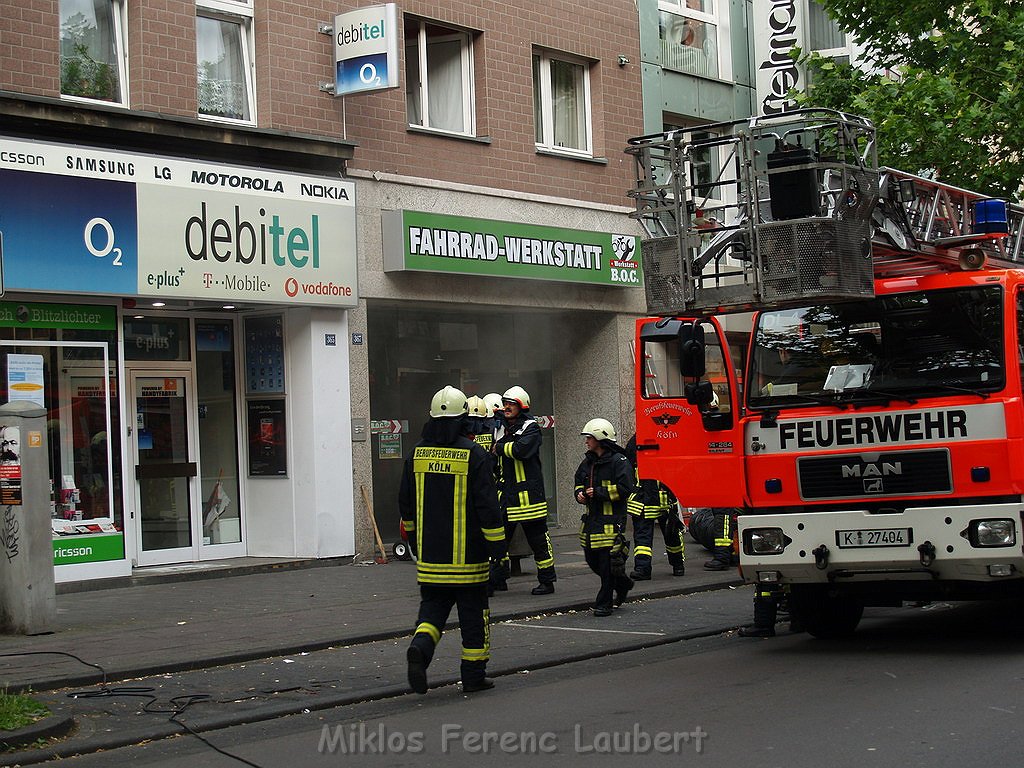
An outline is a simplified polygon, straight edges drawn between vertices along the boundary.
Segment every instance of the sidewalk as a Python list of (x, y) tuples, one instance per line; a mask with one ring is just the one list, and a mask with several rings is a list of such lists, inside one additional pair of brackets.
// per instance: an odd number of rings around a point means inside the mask
[[(166, 573), (155, 575), (149, 584), (144, 574), (135, 579), (135, 586), (58, 594), (57, 625), (53, 634), (37, 636), (0, 635), (0, 684), (12, 692), (31, 690), (36, 692), (101, 683), (103, 670), (108, 681), (198, 669), (410, 635), (419, 603), (414, 562), (390, 560), (386, 565), (357, 563), (251, 572), (251, 567), (182, 573), (182, 580), (168, 581)], [(497, 594), (491, 601), (491, 621), (499, 621), (547, 612), (589, 608), (597, 590), (597, 580), (585, 563), (574, 531), (557, 530), (552, 535), (558, 579), (554, 595), (534, 596), (529, 592), (536, 583), (532, 560), (523, 560), (523, 575), (509, 580), (510, 591)], [(701, 566), (710, 557), (699, 545), (687, 539), (687, 574), (674, 578), (656, 541), (653, 580), (638, 583), (630, 599), (698, 592), (741, 583), (737, 571), (708, 572)]]

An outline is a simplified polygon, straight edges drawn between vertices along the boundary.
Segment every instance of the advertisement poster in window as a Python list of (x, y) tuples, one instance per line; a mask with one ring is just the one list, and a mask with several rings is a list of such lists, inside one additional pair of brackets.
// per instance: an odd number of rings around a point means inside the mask
[(0, 426), (0, 505), (20, 506), (22, 502), (22, 470), (20, 452), (20, 427), (14, 426)]
[(245, 318), (245, 349), (246, 391), (251, 394), (266, 393), (284, 394), (285, 389), (284, 374), (283, 319), (280, 315)]
[(272, 400), (251, 400), (247, 402), (249, 457), (249, 476), (285, 476), (287, 472), (285, 417), (285, 402), (282, 398)]

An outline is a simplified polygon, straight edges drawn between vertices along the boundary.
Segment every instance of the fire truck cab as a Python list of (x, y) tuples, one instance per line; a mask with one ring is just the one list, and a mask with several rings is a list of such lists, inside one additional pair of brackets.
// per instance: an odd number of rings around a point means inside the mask
[[(1017, 235), (1024, 210), (1015, 205), (875, 165), (872, 126), (861, 118), (827, 111), (811, 110), (703, 128), (700, 134), (677, 132), (634, 139), (627, 151), (637, 158), (636, 216), (649, 232), (642, 249), (650, 317), (638, 320), (635, 340), (637, 445), (641, 476), (659, 479), (688, 507), (737, 507), (741, 570), (746, 581), (788, 593), (792, 617), (818, 637), (853, 632), (866, 606), (1024, 594), (1024, 400), (1024, 281)], [(722, 158), (716, 181), (693, 183), (692, 166), (711, 152)]]

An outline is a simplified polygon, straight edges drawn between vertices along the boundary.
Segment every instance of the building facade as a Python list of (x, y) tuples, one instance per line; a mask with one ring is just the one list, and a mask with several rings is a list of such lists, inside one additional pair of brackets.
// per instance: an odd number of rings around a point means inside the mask
[(6, 293), (0, 303), (0, 376), (7, 399), (33, 399), (47, 409), (56, 574), (60, 582), (128, 575), (133, 567), (240, 557), (334, 557), (373, 553), (373, 519), (385, 541), (398, 539), (397, 476), (427, 416), (430, 394), (447, 383), (480, 395), (518, 385), (527, 388), (544, 429), (546, 482), (553, 525), (575, 525), (577, 511), (569, 490), (582, 447), (578, 429), (592, 416), (608, 417), (628, 437), (633, 421), (631, 319), (644, 310), (637, 227), (628, 216), (633, 170), (622, 150), (628, 137), (645, 132), (637, 9), (633, 2), (407, 2), (385, 6), (274, 0), (0, 0), (0, 220)]

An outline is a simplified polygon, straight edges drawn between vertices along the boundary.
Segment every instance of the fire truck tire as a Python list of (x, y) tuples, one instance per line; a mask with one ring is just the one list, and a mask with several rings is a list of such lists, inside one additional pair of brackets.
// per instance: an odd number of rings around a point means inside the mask
[(395, 558), (401, 561), (406, 561), (411, 559), (411, 554), (408, 545), (403, 541), (393, 543), (392, 551)]
[(821, 639), (847, 637), (854, 633), (862, 617), (864, 607), (861, 602), (849, 596), (829, 594), (828, 589), (809, 585), (793, 585), (789, 600), (790, 613), (793, 624), (799, 626), (814, 637)]

